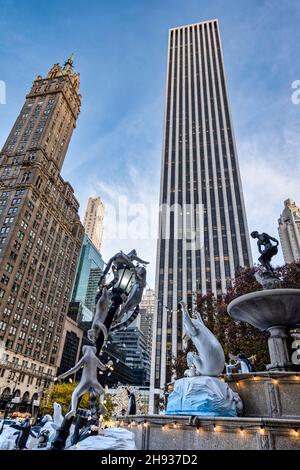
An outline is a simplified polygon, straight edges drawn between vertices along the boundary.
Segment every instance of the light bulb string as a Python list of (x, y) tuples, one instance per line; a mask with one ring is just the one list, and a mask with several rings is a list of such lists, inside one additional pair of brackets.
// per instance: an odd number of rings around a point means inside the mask
[[(212, 422), (214, 423), (208, 423), (198, 422), (197, 420), (193, 423), (181, 423), (177, 421), (168, 421), (167, 423), (163, 423), (158, 421), (154, 421), (148, 422), (135, 420), (130, 422), (121, 421), (117, 420), (116, 424), (123, 426), (134, 426), (138, 427), (140, 426), (145, 427), (143, 426), (149, 427), (150, 426), (160, 427), (166, 430), (176, 429), (178, 430), (187, 427), (187, 428), (192, 427), (196, 429), (196, 431), (200, 431), (201, 429), (206, 430), (210, 429), (221, 433), (222, 429), (226, 430), (236, 430), (242, 433), (248, 430), (255, 430), (261, 432), (272, 432), (272, 423), (262, 422), (257, 424), (243, 423), (239, 425), (233, 424), (232, 425), (228, 423), (225, 428), (224, 423)], [(288, 431), (292, 431), (296, 434), (300, 436), (300, 425), (299, 427), (289, 428), (285, 429)]]

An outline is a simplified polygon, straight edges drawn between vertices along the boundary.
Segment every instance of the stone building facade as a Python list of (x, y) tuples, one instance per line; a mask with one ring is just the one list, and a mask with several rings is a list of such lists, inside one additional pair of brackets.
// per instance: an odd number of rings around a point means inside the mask
[(93, 198), (91, 196), (88, 200), (88, 202), (84, 218), (84, 224), (85, 232), (88, 236), (92, 242), (99, 251), (101, 250), (103, 234), (103, 224), (104, 214), (105, 208), (103, 202), (100, 197)]
[(296, 205), (295, 201), (291, 199), (284, 200), (284, 208), (278, 220), (278, 230), (280, 238), (282, 249), (284, 259), (285, 263), (298, 262), (300, 261), (300, 208)]
[(17, 393), (22, 397), (26, 391), (26, 398), (36, 397), (51, 381), (56, 374), (59, 350), (84, 230), (78, 215), (79, 204), (69, 183), (64, 181), (60, 173), (81, 106), (81, 97), (79, 93), (79, 75), (73, 71), (73, 61), (72, 57), (62, 66), (55, 64), (45, 78), (38, 76), (27, 96), (23, 107), (0, 154), (0, 339), (2, 346), (2, 356), (0, 360), (0, 397), (4, 390), (6, 395)]

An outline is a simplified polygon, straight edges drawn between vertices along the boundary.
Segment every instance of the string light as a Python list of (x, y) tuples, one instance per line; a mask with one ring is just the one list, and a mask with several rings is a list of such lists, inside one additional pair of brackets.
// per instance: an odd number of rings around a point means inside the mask
[(257, 380), (257, 376), (255, 375), (253, 375), (253, 379), (254, 381)]
[[(146, 428), (149, 426), (149, 422), (145, 421), (142, 423), (137, 423), (134, 421), (129, 422), (131, 423), (124, 423), (123, 419), (120, 424), (118, 420), (114, 422), (113, 421), (113, 426), (115, 423), (119, 423), (119, 427), (120, 426), (127, 426), (130, 428), (135, 426), (136, 424), (138, 429), (141, 429), (142, 427)], [(300, 437), (300, 429), (296, 428), (295, 428), (291, 430), (292, 434), (296, 437)], [(260, 435), (264, 435), (266, 430), (265, 425), (261, 424), (259, 429)], [(201, 432), (205, 427), (203, 428), (203, 426), (197, 425), (195, 428), (195, 433), (200, 434)], [(237, 428), (241, 435), (245, 435), (246, 431), (245, 427), (240, 426), (242, 427)], [(166, 432), (169, 428), (168, 424), (161, 424), (161, 430)], [(213, 426), (213, 430), (214, 432), (218, 432), (220, 430), (218, 425), (214, 423), (212, 426)], [(180, 429), (180, 425), (175, 421), (172, 426), (175, 429)], [(209, 429), (209, 424), (205, 426)], [(155, 424), (160, 424), (158, 423), (152, 423)]]
[(274, 384), (278, 384), (278, 379), (276, 378), (274, 378), (273, 381)]

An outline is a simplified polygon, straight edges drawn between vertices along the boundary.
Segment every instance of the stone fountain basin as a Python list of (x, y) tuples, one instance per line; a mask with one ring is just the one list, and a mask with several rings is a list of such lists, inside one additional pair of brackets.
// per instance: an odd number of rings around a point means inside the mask
[(246, 322), (263, 331), (267, 330), (274, 326), (285, 326), (292, 329), (300, 326), (300, 289), (271, 289), (267, 290), (258, 291), (243, 295), (233, 300), (228, 306), (228, 314), (235, 320)]

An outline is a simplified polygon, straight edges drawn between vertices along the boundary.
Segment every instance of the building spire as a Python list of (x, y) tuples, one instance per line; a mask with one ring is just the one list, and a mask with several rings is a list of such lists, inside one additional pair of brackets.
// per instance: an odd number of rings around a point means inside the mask
[(68, 59), (64, 64), (64, 66), (63, 70), (66, 71), (71, 71), (73, 69), (74, 59), (74, 53), (72, 53)]

